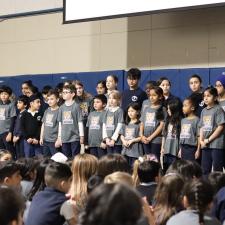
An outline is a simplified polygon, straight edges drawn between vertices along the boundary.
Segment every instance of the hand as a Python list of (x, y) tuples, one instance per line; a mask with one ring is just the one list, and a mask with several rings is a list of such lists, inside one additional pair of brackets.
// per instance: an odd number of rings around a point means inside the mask
[(204, 141), (200, 141), (200, 144), (201, 148), (205, 148), (206, 146), (205, 142)]
[(108, 146), (113, 147), (115, 144), (115, 140), (111, 140), (110, 143), (110, 145)]
[(197, 149), (196, 153), (195, 151), (195, 159), (201, 158), (200, 157), (200, 149)]
[(19, 139), (19, 137), (15, 136), (13, 136), (13, 143), (16, 143)]
[(84, 144), (84, 137), (82, 135), (80, 138), (80, 144)]
[(43, 138), (40, 138), (40, 145), (43, 146)]
[(127, 143), (127, 147), (131, 147), (129, 146), (133, 144), (133, 141), (132, 140), (128, 140)]
[(27, 141), (27, 143), (32, 144), (33, 140), (32, 138), (28, 138)]
[(148, 204), (146, 197), (142, 198), (142, 206), (144, 214), (148, 220), (148, 224), (155, 225), (155, 219), (154, 210), (152, 206)]
[(107, 145), (103, 142), (102, 143), (101, 141), (100, 148), (105, 149), (106, 149)]
[(9, 132), (6, 137), (6, 142), (8, 142), (12, 141), (12, 134), (13, 133)]
[(62, 143), (61, 138), (58, 137), (55, 143), (55, 147), (58, 148), (62, 146)]
[(181, 148), (178, 153), (178, 158), (181, 158)]
[(145, 144), (146, 144), (147, 140), (148, 139), (144, 136), (141, 137), (141, 142)]
[(108, 138), (106, 138), (106, 145), (110, 146), (110, 144), (111, 140)]
[(146, 138), (148, 142), (148, 143), (152, 141), (152, 137), (150, 136), (147, 138)]
[(129, 147), (126, 145), (128, 145), (127, 141), (128, 142), (127, 140), (123, 140), (122, 143), (124, 147)]
[(38, 140), (34, 138), (32, 144), (36, 145), (40, 142)]

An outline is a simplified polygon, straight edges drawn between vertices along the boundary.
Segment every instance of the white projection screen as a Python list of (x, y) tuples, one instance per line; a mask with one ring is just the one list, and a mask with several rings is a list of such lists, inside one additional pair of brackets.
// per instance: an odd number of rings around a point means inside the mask
[(153, 13), (175, 10), (188, 9), (200, 8), (220, 6), (225, 4), (225, 0), (221, 1), (217, 0), (159, 0), (64, 0), (63, 5), (64, 12), (63, 15), (64, 23), (78, 22), (96, 20), (118, 17), (122, 17), (142, 14)]

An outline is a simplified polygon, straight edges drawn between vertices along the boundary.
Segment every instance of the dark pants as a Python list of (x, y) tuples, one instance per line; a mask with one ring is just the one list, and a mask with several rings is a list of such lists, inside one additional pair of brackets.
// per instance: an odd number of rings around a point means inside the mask
[(181, 145), (181, 159), (193, 161), (195, 161), (195, 153), (197, 149), (197, 147), (196, 146), (186, 145)]
[(161, 144), (150, 143), (148, 144), (143, 144), (144, 152), (146, 154), (154, 154), (157, 158), (160, 163), (160, 158)]
[(16, 159), (23, 158), (25, 157), (24, 148), (24, 140), (25, 139), (21, 138), (16, 142), (15, 146), (16, 154)]
[(50, 142), (44, 141), (43, 146), (43, 152), (44, 156), (51, 156), (58, 152), (58, 151), (55, 147), (55, 142)]
[(105, 149), (103, 149), (99, 147), (90, 147), (89, 150), (90, 150), (90, 154), (91, 154), (97, 157), (97, 158), (101, 158), (103, 156), (107, 154), (107, 150)]
[(203, 149), (202, 150), (202, 161), (201, 165), (203, 170), (203, 174), (206, 175), (210, 173), (212, 171), (212, 167), (213, 167), (213, 171), (223, 171), (224, 159), (224, 150), (222, 149), (215, 149), (205, 148)]
[(39, 144), (35, 145), (33, 144), (29, 144), (25, 139), (24, 142), (24, 149), (25, 157), (28, 158), (36, 156), (42, 156), (43, 154), (41, 146)]
[(118, 153), (116, 154), (121, 154), (122, 148), (122, 146), (120, 145), (116, 145), (112, 147), (107, 147), (107, 154), (113, 154)]
[(173, 162), (177, 160), (177, 157), (173, 155), (169, 154), (164, 154), (163, 159), (163, 168), (165, 173), (169, 167)]
[(62, 143), (62, 153), (69, 158), (74, 157), (80, 153), (80, 147), (81, 149), (80, 142), (81, 141), (73, 141), (75, 142), (66, 143)]
[(12, 155), (13, 159), (14, 159), (16, 158), (15, 149), (14, 149), (12, 141), (8, 142), (6, 141), (6, 137), (8, 134), (8, 132), (6, 132), (1, 134), (0, 135), (0, 149), (4, 149), (10, 151)]
[(131, 168), (132, 168), (135, 161), (136, 160), (138, 159), (133, 157), (127, 156), (125, 154), (125, 158), (126, 158), (128, 163), (130, 167)]

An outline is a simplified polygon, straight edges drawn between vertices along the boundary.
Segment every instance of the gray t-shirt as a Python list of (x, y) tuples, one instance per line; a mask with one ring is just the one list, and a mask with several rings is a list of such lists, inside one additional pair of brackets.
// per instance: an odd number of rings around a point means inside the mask
[(179, 150), (179, 140), (177, 135), (175, 131), (173, 133), (173, 126), (174, 125), (170, 124), (168, 126), (167, 134), (164, 130), (163, 134), (164, 133), (165, 140), (164, 147), (164, 154), (170, 154), (176, 156), (177, 156), (177, 154)]
[(62, 143), (68, 143), (81, 140), (80, 139), (79, 134), (78, 122), (84, 122), (82, 121), (82, 117), (79, 106), (75, 102), (70, 106), (66, 106), (65, 103), (61, 106), (60, 105), (58, 116), (58, 122), (61, 122), (61, 137)]
[(102, 130), (103, 120), (105, 115), (105, 111), (100, 112), (94, 111), (90, 113), (88, 117), (87, 124), (86, 126), (89, 128), (88, 131), (88, 145), (91, 147), (100, 147), (100, 145), (103, 139), (102, 134)]
[[(154, 133), (156, 129), (157, 129), (160, 124), (161, 121), (157, 120), (156, 117), (157, 109), (158, 111), (159, 107), (157, 108), (145, 107), (145, 108), (142, 113), (140, 119), (144, 126), (144, 136), (148, 137), (149, 136), (153, 133)], [(161, 144), (162, 140), (162, 135), (160, 135), (156, 137), (150, 143)], [(166, 115), (166, 111), (163, 107), (164, 118), (163, 120), (165, 119)]]
[(4, 104), (3, 105), (1, 101), (0, 106), (0, 134), (2, 134), (6, 132), (9, 132), (11, 122), (11, 118), (16, 116), (16, 112), (15, 103)]
[(44, 125), (44, 132), (43, 137), (44, 141), (51, 142), (55, 142), (58, 136), (58, 120), (57, 122), (58, 117), (59, 109), (53, 110), (52, 111), (50, 107), (45, 111), (43, 118), (42, 117), (42, 122)]
[(76, 97), (75, 102), (79, 105), (82, 117), (83, 117), (83, 120), (87, 120), (87, 118), (89, 114), (89, 112), (93, 110), (92, 106), (92, 102), (93, 98), (90, 97), (85, 99), (81, 99), (78, 97)]
[[(211, 134), (215, 131), (218, 126), (224, 124), (225, 122), (225, 114), (223, 110), (219, 105), (215, 105), (214, 107), (208, 109), (206, 108), (203, 109), (201, 113), (201, 117), (199, 125), (200, 128), (202, 128), (203, 134), (204, 139), (205, 139), (209, 138)], [(224, 147), (224, 131), (220, 136), (208, 144), (210, 145), (206, 146), (209, 148), (223, 149)]]
[[(113, 112), (109, 110), (106, 111), (105, 116), (103, 120), (103, 124), (104, 122), (105, 124), (106, 129), (107, 137), (111, 138), (113, 135), (116, 129), (118, 123), (122, 123), (124, 122), (123, 115), (123, 110), (120, 108), (119, 108), (114, 112)], [(115, 145), (122, 145), (122, 143), (120, 139), (120, 137), (119, 136), (115, 143)]]
[[(140, 136), (140, 123), (138, 124), (133, 124), (129, 123), (128, 125), (123, 125), (121, 132), (121, 133), (125, 138), (125, 140), (131, 140)], [(131, 157), (138, 158), (138, 157), (143, 155), (143, 151), (142, 144), (139, 142), (135, 142), (137, 143), (134, 143), (129, 147), (128, 148), (124, 146), (123, 147), (122, 154)]]
[[(184, 210), (173, 216), (167, 221), (166, 225), (199, 225), (199, 216), (197, 212), (198, 211), (192, 210)], [(217, 220), (209, 216), (205, 215), (204, 216), (204, 225), (221, 225), (221, 223)]]
[(219, 104), (222, 108), (225, 113), (225, 100), (222, 101), (219, 101)]
[(181, 127), (180, 140), (180, 144), (185, 144), (198, 147), (197, 146), (199, 133), (199, 129), (198, 125), (199, 121), (199, 119), (196, 115), (196, 117), (190, 118), (183, 118), (181, 121)]
[(144, 100), (142, 104), (141, 113), (145, 110), (145, 108), (152, 106), (151, 105), (151, 103), (149, 99), (145, 99), (147, 100)]

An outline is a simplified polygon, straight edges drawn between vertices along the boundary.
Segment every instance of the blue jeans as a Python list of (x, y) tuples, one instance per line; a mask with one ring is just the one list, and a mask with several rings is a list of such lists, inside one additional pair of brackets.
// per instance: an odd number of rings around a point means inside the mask
[(42, 156), (43, 154), (41, 146), (38, 143), (37, 145), (31, 144), (28, 143), (27, 140), (24, 140), (24, 149), (25, 157), (28, 158), (36, 156)]
[(62, 153), (69, 158), (73, 157), (79, 154), (80, 152), (80, 147), (81, 149), (80, 142), (81, 141), (73, 141), (75, 142), (67, 143), (62, 143)]

